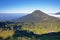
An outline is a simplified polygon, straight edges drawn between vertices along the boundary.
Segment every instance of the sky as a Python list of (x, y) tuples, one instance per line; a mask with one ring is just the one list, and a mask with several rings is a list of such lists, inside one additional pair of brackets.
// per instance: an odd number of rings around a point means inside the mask
[(59, 12), (60, 12), (60, 0), (0, 0), (0, 13), (30, 13), (34, 11), (35, 10), (40, 10), (48, 14)]

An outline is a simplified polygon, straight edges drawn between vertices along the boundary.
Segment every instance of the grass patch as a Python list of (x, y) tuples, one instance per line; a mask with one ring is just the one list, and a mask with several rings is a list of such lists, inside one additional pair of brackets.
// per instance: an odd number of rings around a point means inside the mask
[(2, 30), (4, 31), (0, 32), (0, 37), (4, 38), (4, 39), (8, 37), (11, 37), (14, 33), (14, 31), (12, 30)]

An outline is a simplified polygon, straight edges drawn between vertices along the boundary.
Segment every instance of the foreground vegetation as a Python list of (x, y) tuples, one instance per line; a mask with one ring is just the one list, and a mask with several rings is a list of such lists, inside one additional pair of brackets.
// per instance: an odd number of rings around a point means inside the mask
[[(0, 23), (0, 40), (60, 40), (60, 26), (58, 22), (44, 22), (36, 23), (32, 22), (26, 23), (28, 22), (23, 23), (25, 22), (16, 23), (12, 23), (8, 22), (10, 23), (6, 22), (8, 23)], [(52, 32), (57, 32), (55, 33), (50, 33)]]
[(43, 34), (51, 32), (56, 32), (60, 31), (60, 27), (59, 23), (53, 22), (42, 22), (38, 23), (31, 23), (27, 25), (23, 25), (21, 28), (22, 30), (26, 30), (31, 31), (36, 34)]
[[(60, 40), (60, 32), (54, 32), (46, 34), (40, 34), (42, 35), (36, 34), (32, 33), (34, 32), (29, 32), (25, 30), (19, 30), (21, 31), (17, 30), (16, 30), (12, 36), (9, 36), (4, 39), (3, 37), (0, 37), (0, 40)], [(5, 36), (7, 36), (6, 34)]]

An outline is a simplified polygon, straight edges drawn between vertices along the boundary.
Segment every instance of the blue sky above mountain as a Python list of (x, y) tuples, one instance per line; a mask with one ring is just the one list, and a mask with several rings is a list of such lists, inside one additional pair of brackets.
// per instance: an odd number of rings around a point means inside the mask
[(30, 13), (34, 10), (38, 9), (46, 13), (55, 13), (60, 11), (60, 0), (0, 0), (0, 13)]

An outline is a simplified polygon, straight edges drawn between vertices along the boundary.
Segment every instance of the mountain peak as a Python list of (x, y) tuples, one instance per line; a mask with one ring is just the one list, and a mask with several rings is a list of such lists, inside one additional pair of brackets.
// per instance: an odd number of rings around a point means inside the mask
[(38, 17), (45, 16), (49, 16), (47, 14), (39, 10), (36, 10), (32, 12), (32, 15)]
[(39, 10), (36, 10), (31, 13), (43, 13), (43, 12)]
[(21, 20), (19, 21), (30, 22), (36, 22), (47, 21), (54, 21), (58, 20), (54, 17), (50, 16), (43, 12), (39, 10), (36, 10), (32, 12), (32, 13), (22, 17), (18, 19), (18, 21)]
[(34, 12), (42, 12), (39, 10), (34, 10)]

